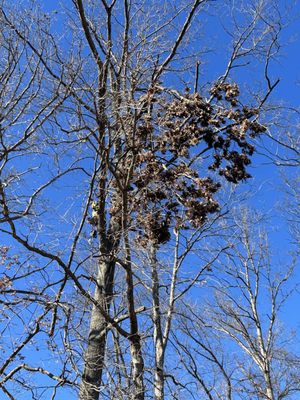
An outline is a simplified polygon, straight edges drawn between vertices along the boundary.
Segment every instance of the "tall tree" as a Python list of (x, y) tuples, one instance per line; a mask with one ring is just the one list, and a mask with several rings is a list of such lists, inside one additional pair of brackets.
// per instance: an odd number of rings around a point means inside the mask
[(214, 297), (209, 294), (199, 307), (192, 298), (189, 303), (185, 300), (181, 306), (181, 315), (176, 324), (182, 334), (174, 336), (176, 351), (182, 353), (182, 369), (188, 372), (187, 380), (192, 378), (195, 383), (195, 395), (212, 400), (221, 398), (228, 400), (245, 398), (250, 399), (264, 398), (269, 400), (280, 399), (293, 399), (300, 392), (299, 357), (297, 350), (297, 338), (288, 326), (285, 316), (289, 308), (287, 304), (297, 288), (292, 279), (296, 260), (290, 260), (290, 265), (285, 268), (279, 267), (276, 260), (270, 253), (267, 234), (263, 229), (262, 217), (244, 209), (237, 217), (235, 223), (231, 223), (231, 235), (226, 236), (229, 245), (213, 268), (221, 268), (218, 275), (212, 274), (208, 279), (214, 290)]
[[(0, 9), (3, 57), (1, 61), (1, 164), (0, 168), (1, 232), (19, 255), (17, 262), (9, 263), (0, 288), (6, 310), (11, 320), (2, 330), (7, 333), (14, 325), (16, 341), (3, 354), (1, 390), (12, 399), (15, 383), (39, 397), (41, 391), (22, 376), (25, 372), (45, 375), (46, 385), (53, 388), (53, 399), (61, 386), (76, 387), (80, 378), (79, 399), (98, 399), (100, 395), (114, 397), (112, 381), (126, 379), (127, 387), (117, 392), (120, 398), (144, 399), (151, 390), (156, 399), (164, 399), (166, 374), (164, 366), (175, 302), (197, 282), (198, 273), (178, 295), (178, 272), (200, 233), (222, 209), (217, 193), (226, 180), (235, 185), (248, 178), (247, 166), (254, 151), (252, 140), (267, 130), (259, 121), (259, 114), (278, 81), (270, 81), (268, 70), (280, 27), (266, 2), (253, 3), (248, 9), (233, 9), (231, 51), (221, 76), (217, 70), (210, 83), (200, 85), (202, 57), (206, 56), (198, 42), (199, 26), (207, 11), (214, 11), (215, 3), (208, 0), (183, 1), (178, 4), (134, 1), (74, 0), (67, 3), (64, 11), (45, 12), (37, 3), (28, 1), (18, 8), (3, 0)], [(266, 91), (253, 99), (248, 98), (230, 76), (236, 68), (249, 62), (251, 56), (259, 55), (265, 62)], [(167, 310), (162, 305), (160, 264), (166, 265), (164, 249), (176, 248)], [(26, 362), (32, 355), (31, 344), (58, 355), (61, 361), (57, 367), (47, 363), (42, 367)], [(140, 329), (144, 323), (153, 334), (154, 361), (153, 386), (149, 385), (149, 361), (145, 359), (146, 334)], [(141, 257), (143, 253), (150, 264), (150, 295), (143, 274)], [(188, 237), (186, 250), (179, 254), (179, 238)], [(130, 356), (123, 353), (128, 344)], [(7, 245), (2, 250), (9, 255)]]

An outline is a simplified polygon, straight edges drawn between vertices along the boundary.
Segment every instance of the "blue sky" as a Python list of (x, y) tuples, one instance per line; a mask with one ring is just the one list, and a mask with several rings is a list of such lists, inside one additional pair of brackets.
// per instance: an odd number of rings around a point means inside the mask
[[(246, 204), (267, 215), (267, 230), (269, 235), (272, 258), (277, 269), (283, 267), (291, 262), (290, 245), (292, 239), (289, 232), (284, 213), (285, 196), (282, 178), (283, 173), (290, 177), (294, 177), (299, 171), (292, 167), (285, 169), (280, 169), (262, 154), (258, 154), (253, 159), (253, 163), (250, 169), (253, 178), (249, 182), (241, 184), (238, 190), (241, 194), (248, 190), (249, 194)], [(298, 1), (292, 6), (287, 25), (283, 30), (279, 40), (281, 47), (277, 56), (270, 66), (270, 76), (275, 80), (279, 78), (280, 82), (270, 98), (271, 102), (281, 102), (285, 105), (299, 108), (300, 60), (300, 29), (300, 2)], [(218, 21), (214, 16), (206, 15), (204, 25), (209, 37), (207, 45), (213, 47), (214, 51), (206, 56), (207, 60), (202, 66), (200, 81), (206, 82), (216, 79), (224, 69), (224, 60), (228, 51), (228, 37), (223, 33), (222, 26), (223, 22), (220, 16)], [(300, 329), (299, 304), (299, 293), (295, 292), (288, 302), (284, 312), (281, 316), (282, 320), (290, 327)], [(245, 70), (236, 70), (236, 77), (250, 87), (258, 85), (260, 78), (257, 74), (260, 68), (254, 65)], [(63, 195), (60, 191), (63, 186), (68, 184), (68, 178), (58, 186), (57, 193), (53, 195), (63, 208)], [(51, 11), (56, 9), (58, 2), (54, 1), (40, 1), (42, 7)], [(300, 283), (300, 272), (297, 266), (293, 279), (289, 285)], [(57, 31), (64, 31), (58, 14)], [(36, 352), (32, 359), (39, 360), (39, 353)], [(272, 143), (262, 138), (263, 143), (267, 146)], [(7, 399), (0, 391), (0, 400)], [(61, 397), (57, 396), (58, 400), (66, 399), (65, 394)], [(201, 37), (198, 45), (203, 45)], [(26, 400), (32, 397), (21, 397)], [(297, 123), (295, 118), (291, 123)], [(46, 394), (43, 400), (48, 400)], [(68, 399), (72, 400), (71, 393)]]

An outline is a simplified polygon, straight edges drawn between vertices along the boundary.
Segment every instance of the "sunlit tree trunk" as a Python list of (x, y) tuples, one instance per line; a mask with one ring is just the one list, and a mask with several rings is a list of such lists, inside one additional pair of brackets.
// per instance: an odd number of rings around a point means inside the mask
[[(101, 383), (104, 364), (107, 331), (108, 323), (98, 308), (94, 305), (92, 309), (87, 347), (84, 360), (85, 366), (80, 389), (80, 400), (97, 400), (99, 397), (99, 390)], [(94, 296), (95, 300), (109, 313), (113, 287), (115, 266), (113, 262), (100, 262), (95, 291)]]
[(150, 251), (151, 255), (152, 283), (152, 295), (153, 309), (152, 313), (153, 323), (153, 336), (155, 352), (155, 360), (154, 383), (154, 396), (155, 400), (164, 400), (164, 348), (162, 326), (160, 305), (159, 282), (159, 278), (157, 268), (156, 250), (153, 244)]

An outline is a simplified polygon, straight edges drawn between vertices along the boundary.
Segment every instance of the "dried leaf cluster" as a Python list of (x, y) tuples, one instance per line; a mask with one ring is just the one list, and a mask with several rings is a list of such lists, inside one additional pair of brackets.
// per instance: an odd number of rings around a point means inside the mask
[[(197, 228), (205, 222), (209, 214), (215, 213), (220, 208), (215, 196), (221, 185), (218, 175), (235, 184), (250, 177), (246, 169), (250, 162), (254, 149), (250, 139), (265, 131), (265, 127), (257, 121), (259, 110), (241, 105), (239, 98), (239, 89), (237, 85), (226, 83), (222, 84), (216, 83), (211, 90), (211, 99), (207, 100), (198, 93), (190, 94), (188, 92), (169, 101), (159, 92), (155, 103), (156, 110), (143, 116), (136, 128), (127, 133), (125, 155), (119, 169), (120, 182), (114, 184), (114, 191), (110, 213), (114, 216), (121, 216), (124, 203), (124, 192), (126, 192), (126, 200), (131, 231), (137, 232), (138, 241), (145, 244), (149, 241), (158, 245), (170, 241), (170, 227), (181, 228)], [(213, 161), (208, 167), (212, 175), (207, 177), (207, 168), (203, 168), (203, 175), (201, 175), (201, 162), (204, 166), (206, 158)]]

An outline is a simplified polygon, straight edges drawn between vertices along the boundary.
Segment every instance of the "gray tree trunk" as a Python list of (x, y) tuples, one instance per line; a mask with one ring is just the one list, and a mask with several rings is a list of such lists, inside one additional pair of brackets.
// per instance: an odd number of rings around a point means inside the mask
[[(88, 345), (86, 350), (84, 362), (85, 362), (85, 366), (80, 387), (79, 400), (98, 400), (102, 377), (102, 373), (104, 365), (106, 341), (107, 335), (107, 328), (108, 324), (105, 318), (97, 307), (93, 305), (91, 317), (88, 341)], [(114, 280), (115, 262), (100, 261), (97, 279), (97, 285), (95, 289), (94, 297), (101, 307), (109, 313), (110, 306), (112, 298)]]
[[(127, 269), (126, 274), (127, 292), (128, 308), (130, 320), (130, 346), (132, 366), (132, 374), (133, 392), (132, 400), (144, 400), (145, 390), (143, 378), (144, 372), (144, 363), (142, 353), (141, 342), (141, 338), (138, 329), (138, 322), (134, 304), (134, 288), (133, 277), (131, 268), (131, 264), (130, 255), (127, 255)], [(125, 238), (126, 243), (127, 251), (129, 247), (128, 241), (128, 237)]]
[(140, 337), (137, 333), (133, 339), (132, 337), (131, 344), (131, 353), (133, 370), (132, 371), (132, 377), (134, 392), (133, 396), (133, 400), (144, 400), (145, 396), (145, 390), (143, 378), (144, 370), (144, 363), (141, 351), (141, 344)]

